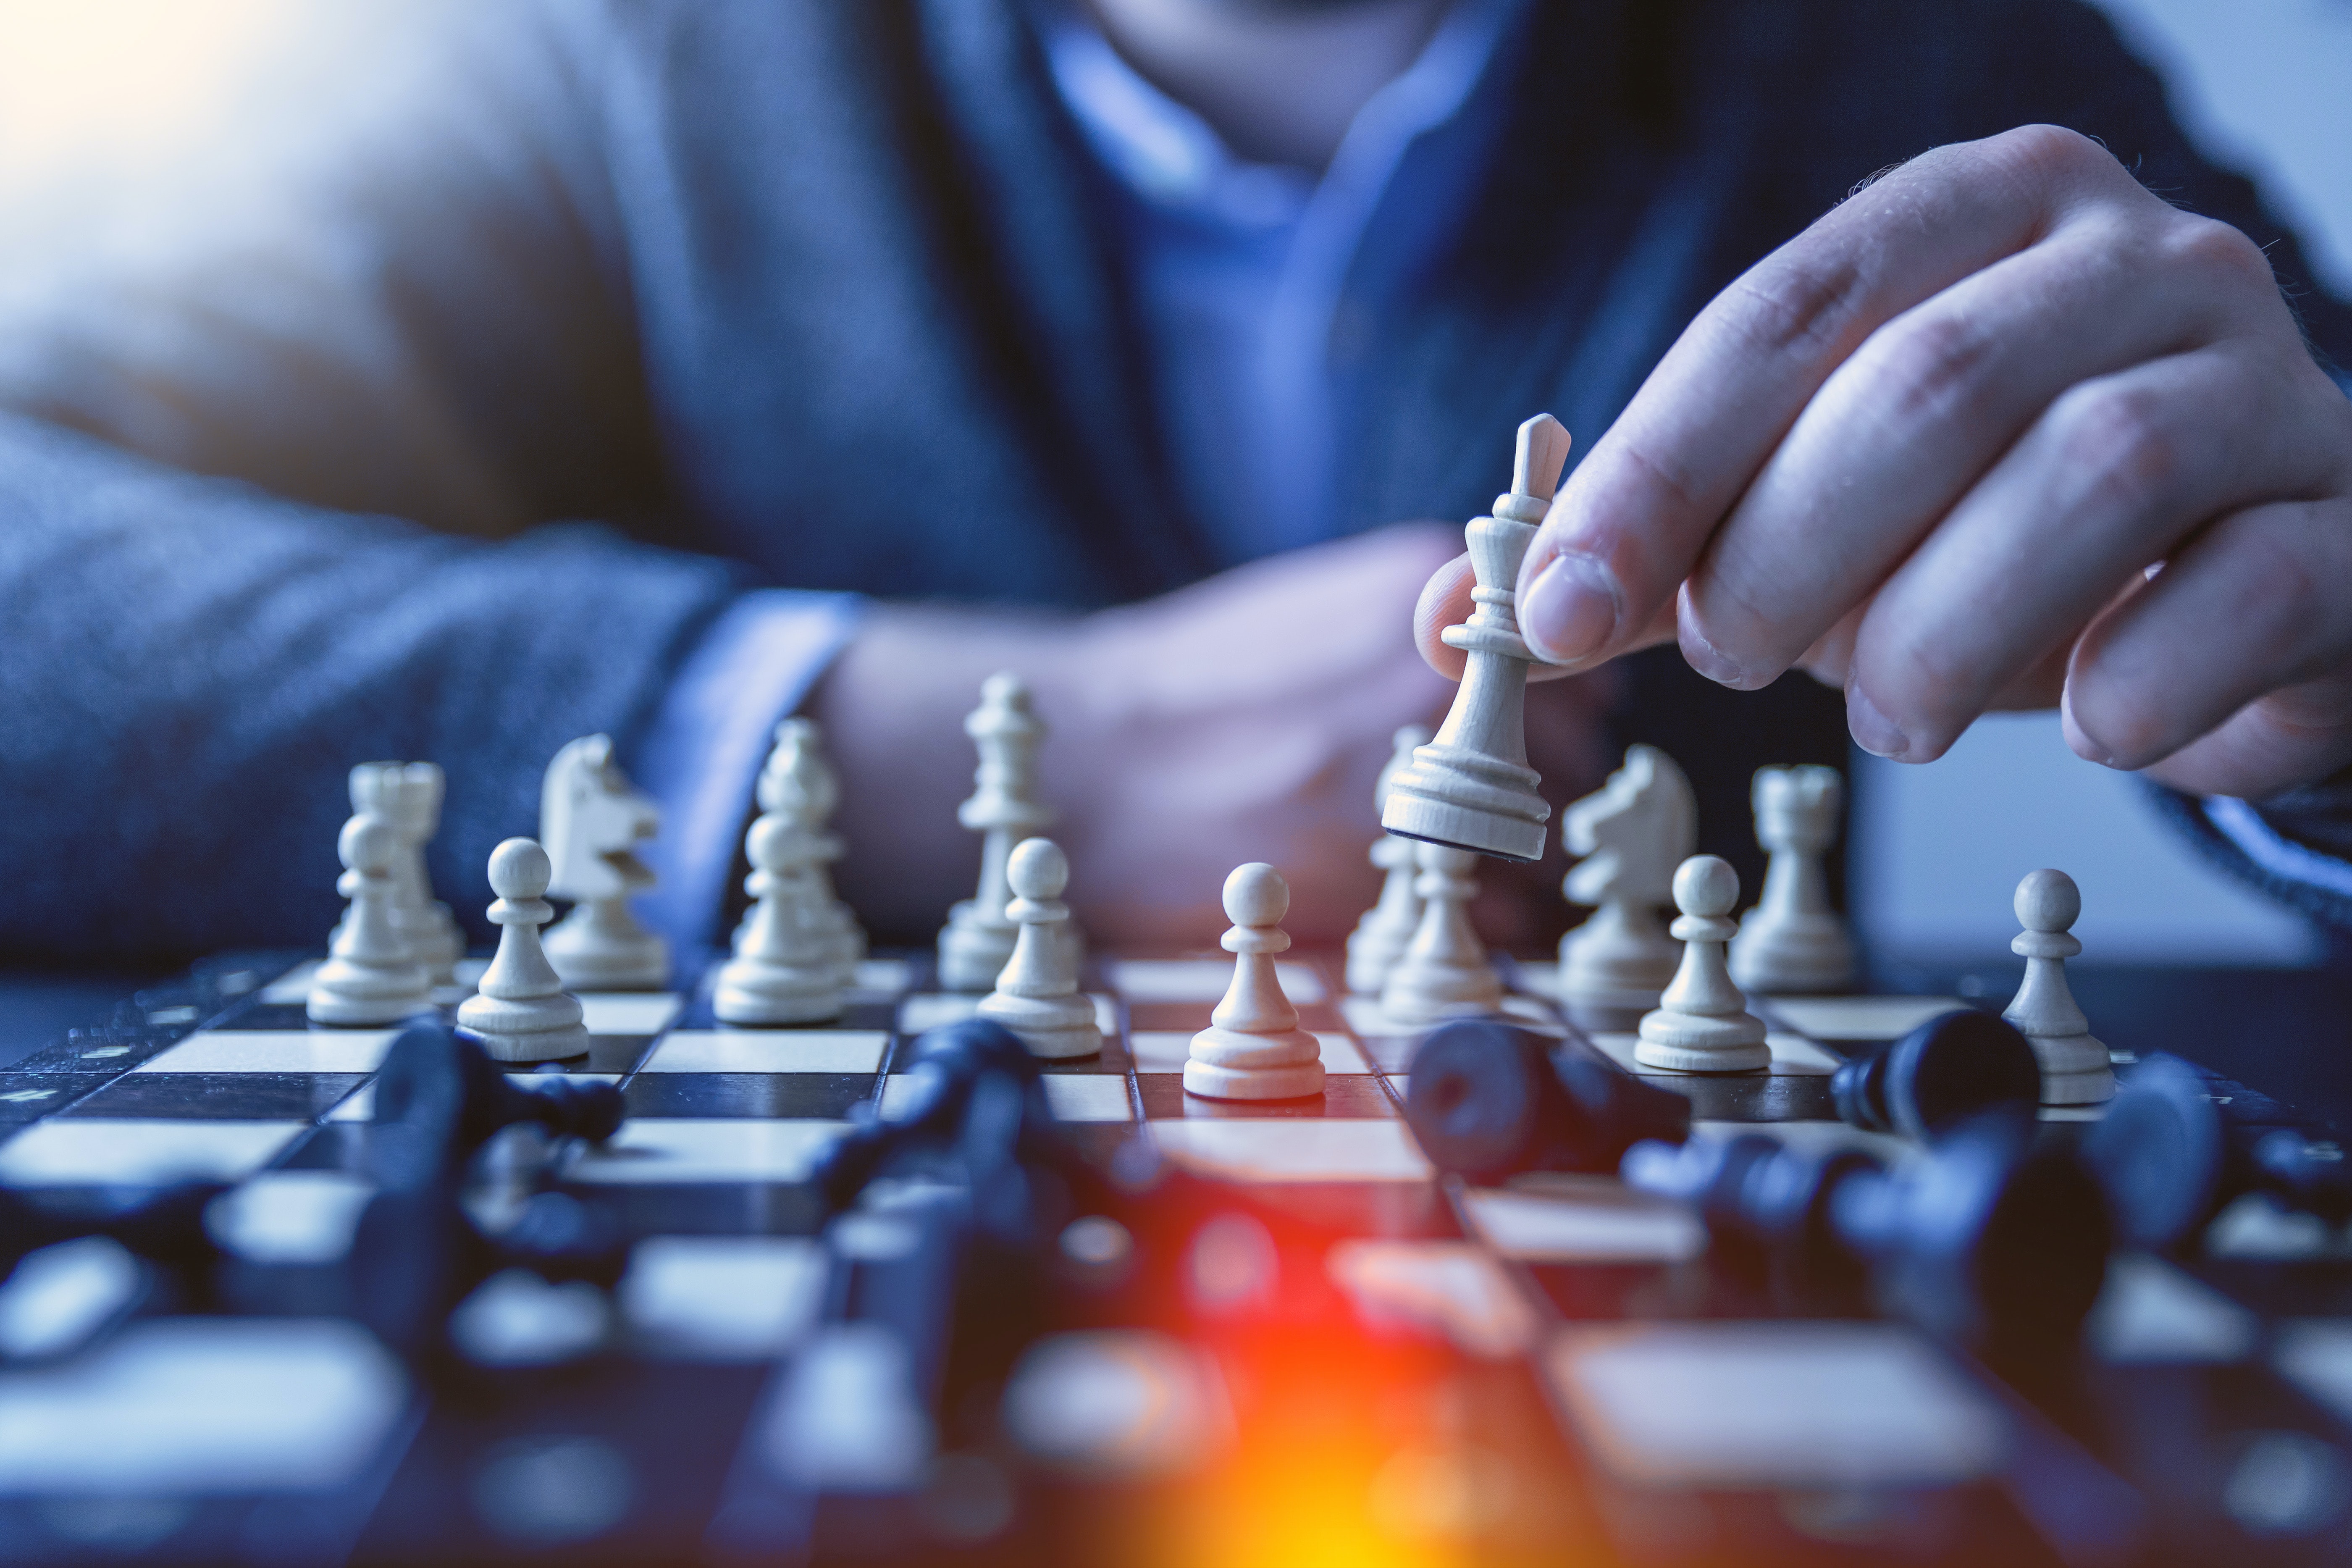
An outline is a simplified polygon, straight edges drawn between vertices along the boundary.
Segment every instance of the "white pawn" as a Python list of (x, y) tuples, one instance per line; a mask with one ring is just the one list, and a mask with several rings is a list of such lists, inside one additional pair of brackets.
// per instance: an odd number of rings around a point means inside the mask
[(1738, 874), (1726, 860), (1703, 854), (1687, 858), (1676, 871), (1672, 891), (1681, 915), (1669, 929), (1685, 944), (1679, 969), (1662, 996), (1660, 1007), (1641, 1018), (1635, 1058), (1642, 1066), (1676, 1071), (1705, 1072), (1748, 1071), (1769, 1066), (1765, 1024), (1746, 1010), (1746, 999), (1730, 975), (1725, 948), (1738, 928), (1727, 916), (1739, 895)]
[(1391, 1020), (1409, 1024), (1434, 1023), (1447, 1018), (1488, 1015), (1499, 1011), (1504, 990), (1468, 918), (1467, 907), (1476, 891), (1474, 853), (1432, 842), (1415, 845), (1418, 874), (1414, 889), (1423, 902), (1421, 921), (1409, 946), (1390, 973), (1381, 995), (1381, 1009)]
[(1050, 825), (1054, 815), (1038, 797), (1036, 756), (1048, 730), (1034, 711), (1029, 689), (1017, 675), (1000, 671), (982, 682), (981, 706), (966, 718), (963, 727), (980, 753), (975, 793), (959, 807), (958, 819), (966, 828), (983, 833), (982, 861), (975, 898), (955, 903), (938, 939), (940, 984), (955, 991), (989, 990), (1013, 954), (1019, 926), (1005, 911), (1013, 895), (1006, 869), (1013, 847)]
[(814, 720), (795, 717), (780, 721), (774, 732), (774, 744), (754, 790), (761, 811), (782, 813), (817, 839), (818, 848), (808, 873), (816, 884), (813, 900), (835, 935), (839, 963), (846, 978), (867, 952), (867, 934), (849, 905), (836, 897), (829, 866), (843, 852), (840, 839), (826, 830), (840, 801), (840, 782), (824, 754), (818, 726)]
[(2017, 887), (2012, 908), (2024, 931), (2011, 942), (2012, 951), (2027, 960), (2026, 973), (2018, 993), (2001, 1016), (2029, 1040), (2042, 1070), (2042, 1103), (2053, 1105), (2096, 1104), (2113, 1098), (2116, 1087), (2107, 1048), (2090, 1034), (2088, 1020), (2071, 994), (2063, 962), (2082, 952), (2082, 943), (2070, 932), (2082, 910), (2078, 886), (2063, 872), (2046, 868), (2031, 872)]
[(1630, 746), (1622, 765), (1598, 792), (1570, 805), (1562, 820), (1563, 837), (1570, 850), (1582, 858), (1564, 879), (1563, 892), (1570, 902), (1595, 907), (1593, 916), (1561, 938), (1558, 993), (1561, 1002), (1583, 1008), (1644, 1011), (1654, 1008), (1681, 960), (1681, 945), (1671, 937), (1656, 911), (1670, 901), (1674, 872), (1696, 849), (1696, 800), (1679, 765), (1656, 747)]
[(756, 901), (738, 937), (733, 956), (719, 971), (713, 994), (713, 1013), (722, 1023), (769, 1026), (820, 1022), (840, 1016), (845, 998), (839, 934), (823, 888), (812, 873), (824, 847), (822, 839), (782, 812), (768, 812), (755, 820), (746, 837), (747, 857), (755, 868), (745, 883)]
[(543, 898), (551, 878), (551, 863), (541, 845), (527, 837), (506, 839), (491, 852), (488, 878), (498, 900), (488, 907), (488, 920), (501, 927), (499, 945), (473, 995), (461, 1004), (457, 1015), (458, 1030), (478, 1041), (490, 1058), (502, 1061), (553, 1060), (585, 1055), (591, 1044), (580, 1001), (566, 991), (542, 948), (541, 928), (553, 918), (553, 909)]
[(1020, 926), (1013, 953), (997, 979), (993, 992), (978, 1005), (977, 1016), (1000, 1024), (1019, 1037), (1034, 1056), (1045, 1058), (1082, 1058), (1098, 1053), (1102, 1041), (1091, 998), (1078, 994), (1076, 953), (1060, 933), (1069, 913), (1059, 897), (1067, 885), (1068, 867), (1064, 852), (1050, 839), (1029, 838), (1013, 848), (1006, 864), (1008, 881), (1013, 896), (1006, 912)]
[(1758, 842), (1770, 856), (1759, 903), (1744, 917), (1729, 949), (1730, 973), (1746, 991), (1776, 994), (1834, 991), (1849, 987), (1855, 974), (1854, 945), (1829, 901), (1822, 859), (1837, 834), (1843, 783), (1833, 768), (1810, 765), (1762, 768), (1753, 776), (1752, 801)]
[(635, 788), (614, 760), (611, 738), (599, 734), (569, 742), (552, 760), (543, 780), (541, 837), (554, 868), (549, 889), (552, 897), (575, 901), (575, 909), (544, 934), (543, 949), (566, 984), (593, 990), (659, 988), (668, 983), (670, 968), (667, 942), (638, 922), (629, 907), (631, 898), (656, 886), (656, 878), (636, 855), (636, 847), (657, 833), (660, 816), (655, 802)]
[(1248, 863), (1231, 872), (1223, 888), (1223, 909), (1234, 923), (1220, 944), (1236, 955), (1236, 968), (1228, 991), (1213, 1014), (1211, 1026), (1193, 1035), (1182, 1079), (1187, 1092), (1205, 1098), (1250, 1100), (1301, 1098), (1321, 1093), (1326, 1077), (1317, 1037), (1298, 1027), (1298, 1015), (1281, 987), (1273, 955), (1288, 950), (1292, 942), (1279, 925), (1290, 903), (1286, 882), (1271, 864)]
[(346, 869), (337, 886), (349, 901), (346, 916), (334, 933), (330, 956), (313, 976), (305, 1012), (315, 1022), (336, 1025), (380, 1025), (430, 1009), (431, 979), (425, 966), (415, 960), (394, 922), (396, 885), (393, 875), (402, 846), (397, 827), (381, 816), (366, 813), (350, 817), (339, 837), (339, 854)]
[[(1413, 888), (1417, 872), (1414, 840), (1384, 834), (1370, 847), (1370, 862), (1386, 874), (1378, 902), (1362, 916), (1346, 945), (1346, 983), (1351, 993), (1378, 995), (1390, 970), (1402, 955), (1420, 922), (1423, 903)], [(1413, 750), (1430, 741), (1432, 732), (1422, 725), (1407, 725), (1395, 731), (1392, 755), (1379, 775), (1375, 791), (1375, 812), (1384, 808), (1390, 787), (1397, 773), (1412, 764)]]

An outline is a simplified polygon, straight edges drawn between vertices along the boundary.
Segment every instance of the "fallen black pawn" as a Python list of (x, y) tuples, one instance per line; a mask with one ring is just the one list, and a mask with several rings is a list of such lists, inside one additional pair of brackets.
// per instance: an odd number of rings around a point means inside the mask
[(1691, 1110), (1685, 1097), (1645, 1083), (1594, 1053), (1489, 1019), (1450, 1023), (1430, 1033), (1412, 1059), (1405, 1114), (1421, 1148), (1440, 1169), (1487, 1183), (1521, 1172), (1545, 1170), (1604, 1173), (1614, 1171), (1626, 1150), (1643, 1140), (1678, 1142), (1687, 1135)]
[(1946, 1129), (1989, 1110), (2005, 1110), (2031, 1119), (2042, 1090), (2039, 1065), (2026, 1038), (2004, 1020), (1989, 1013), (1962, 1008), (1932, 1018), (1882, 1048), (1848, 1059), (1836, 1069), (1830, 1085), (1840, 1118), (1861, 1129), (1930, 1142)]
[(2084, 1157), (2105, 1188), (2122, 1233), (2136, 1245), (2161, 1250), (2196, 1236), (2231, 1200), (2257, 1191), (2336, 1226), (2352, 1220), (2352, 1180), (2339, 1146), (2289, 1127), (2233, 1122), (2212, 1091), (2212, 1080), (2189, 1062), (2168, 1055), (2152, 1054), (2141, 1062), (2084, 1142)]
[(975, 1017), (931, 1029), (912, 1042), (893, 1110), (887, 1117), (872, 1110), (856, 1118), (849, 1131), (828, 1146), (818, 1159), (812, 1177), (833, 1211), (847, 1208), (867, 1184), (887, 1166), (926, 1158), (981, 1162), (993, 1168), (1013, 1164), (1024, 1136), (1033, 1141), (1053, 1120), (1043, 1098), (1038, 1062), (1015, 1036), (995, 1023)]
[(610, 1083), (558, 1077), (538, 1083), (523, 1083), (500, 1069), (478, 1046), (443, 1022), (426, 1020), (412, 1024), (395, 1039), (382, 1064), (374, 1083), (373, 1122), (380, 1128), (395, 1124), (413, 1131), (433, 1152), (427, 1163), (461, 1160), (507, 1125), (536, 1121), (554, 1136), (577, 1136), (601, 1142), (619, 1128), (626, 1113), (619, 1089)]
[(2076, 1334), (2104, 1280), (2110, 1229), (2104, 1195), (2087, 1170), (2068, 1153), (2032, 1146), (2032, 1123), (1998, 1113), (1949, 1127), (1938, 1142), (1892, 1171), (1859, 1150), (1793, 1149), (1760, 1134), (1683, 1144), (1644, 1142), (1627, 1152), (1622, 1173), (1630, 1185), (1695, 1205), (1715, 1236), (1767, 1256), (1789, 1279), (1819, 1283), (1833, 1293), (1849, 1282), (1864, 1282), (1881, 1308), (1961, 1343), (2039, 1347), (2066, 1342)]

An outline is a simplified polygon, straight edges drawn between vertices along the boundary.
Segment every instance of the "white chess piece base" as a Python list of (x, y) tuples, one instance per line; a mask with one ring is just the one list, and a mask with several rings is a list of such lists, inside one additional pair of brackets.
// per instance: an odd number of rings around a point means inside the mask
[(981, 918), (976, 900), (965, 900), (953, 906), (940, 939), (939, 982), (943, 988), (957, 992), (990, 991), (1011, 957), (1019, 928), (1012, 921), (991, 922)]
[(1072, 1059), (1098, 1054), (1102, 1041), (1091, 998), (1082, 995), (1056, 997), (1024, 997), (993, 994), (981, 1004), (975, 1015), (1002, 1026), (1019, 1037), (1033, 1056), (1047, 1059)]
[(671, 970), (667, 942), (638, 924), (622, 900), (593, 900), (583, 903), (545, 932), (543, 948), (566, 986), (596, 990), (659, 989), (668, 984)]

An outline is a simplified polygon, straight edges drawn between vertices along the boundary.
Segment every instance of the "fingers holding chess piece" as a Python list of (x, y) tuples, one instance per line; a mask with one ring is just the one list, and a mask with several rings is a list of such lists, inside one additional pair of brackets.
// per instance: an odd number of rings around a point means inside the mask
[(2019, 883), (2012, 905), (2023, 931), (2011, 943), (2012, 951), (2027, 960), (2026, 973), (2017, 994), (2001, 1016), (2027, 1038), (2042, 1068), (2043, 1105), (2096, 1104), (2111, 1099), (2116, 1090), (2107, 1048), (2090, 1034), (2088, 1020), (2073, 997), (2064, 969), (2064, 960), (2081, 953), (2083, 944), (2070, 932), (2082, 910), (2078, 886), (2062, 871), (2045, 868), (2031, 873)]
[(1836, 837), (1843, 793), (1843, 780), (1832, 768), (1811, 764), (1759, 769), (1753, 779), (1752, 800), (1758, 842), (1770, 856), (1759, 904), (1744, 917), (1729, 949), (1730, 973), (1745, 990), (1769, 994), (1826, 992), (1847, 988), (1855, 976), (1853, 942), (1830, 903), (1822, 860)]
[(1301, 1098), (1321, 1093), (1325, 1077), (1317, 1037), (1298, 1026), (1298, 1014), (1283, 991), (1273, 956), (1290, 948), (1290, 937), (1279, 927), (1291, 901), (1287, 883), (1272, 865), (1250, 862), (1231, 872), (1223, 886), (1223, 904), (1233, 925), (1220, 943), (1237, 959), (1230, 988), (1213, 1014), (1211, 1026), (1193, 1035), (1183, 1076), (1186, 1092), (1205, 1098), (1250, 1100)]
[(460, 1031), (479, 1043), (491, 1058), (503, 1061), (553, 1060), (585, 1055), (591, 1046), (581, 1003), (566, 990), (542, 949), (541, 929), (553, 918), (553, 908), (543, 900), (553, 868), (545, 849), (535, 840), (518, 837), (499, 844), (490, 856), (488, 877), (498, 900), (489, 906), (488, 919), (502, 929), (499, 946), (474, 994), (460, 1005), (456, 1018)]
[(1465, 673), (1447, 717), (1433, 741), (1415, 751), (1412, 764), (1394, 778), (1383, 807), (1382, 826), (1394, 834), (1524, 862), (1540, 858), (1550, 808), (1537, 793), (1541, 776), (1528, 765), (1525, 735), (1525, 689), (1532, 654), (1520, 635), (1516, 612), (1516, 586), (1522, 562), (1546, 514), (1570, 449), (1569, 433), (1548, 413), (1524, 422), (1517, 432), (1512, 490), (1496, 500), (1493, 515), (1473, 520), (1465, 530), (1475, 580), (1470, 620), (1442, 633), (1444, 642), (1466, 653)]
[[(1414, 888), (1418, 872), (1413, 840), (1385, 833), (1370, 848), (1370, 862), (1386, 874), (1380, 897), (1347, 940), (1345, 980), (1351, 993), (1378, 995), (1391, 969), (1402, 956), (1420, 923), (1423, 904)], [(1414, 750), (1429, 742), (1432, 734), (1423, 725), (1405, 725), (1394, 732), (1392, 755), (1380, 775), (1375, 787), (1375, 811), (1384, 810), (1390, 788), (1397, 774), (1411, 765)]]
[(1687, 858), (1675, 872), (1672, 891), (1680, 915), (1669, 931), (1685, 944), (1677, 973), (1662, 995), (1659, 1008), (1642, 1017), (1635, 1059), (1645, 1067), (1688, 1072), (1754, 1071), (1769, 1066), (1765, 1024), (1746, 1010), (1745, 997), (1730, 975), (1725, 949), (1738, 928), (1727, 916), (1738, 900), (1738, 883), (1736, 870), (1720, 858), (1701, 855)]
[(572, 742), (557, 752), (543, 779), (541, 837), (555, 870), (549, 889), (552, 897), (576, 901), (577, 908), (545, 933), (544, 948), (565, 984), (587, 989), (650, 989), (667, 984), (670, 970), (667, 943), (638, 923), (629, 907), (630, 899), (655, 887), (657, 879), (637, 856), (636, 847), (658, 832), (659, 812), (653, 800), (635, 788), (614, 762), (610, 737), (599, 734)]
[(347, 820), (338, 845), (345, 871), (337, 886), (350, 901), (345, 918), (335, 931), (329, 957), (315, 974), (305, 1006), (308, 1016), (315, 1022), (336, 1025), (381, 1025), (430, 1009), (431, 978), (395, 925), (396, 864), (403, 848), (399, 829), (387, 817), (364, 812)]
[(1060, 931), (1070, 917), (1060, 896), (1067, 886), (1068, 864), (1062, 849), (1050, 839), (1030, 837), (1013, 849), (1006, 861), (1007, 880), (1013, 897), (1006, 911), (1020, 928), (1013, 952), (996, 981), (993, 992), (979, 1005), (976, 1015), (1008, 1028), (1036, 1057), (1055, 1059), (1082, 1058), (1098, 1053), (1102, 1041), (1091, 998), (1077, 993), (1077, 954)]
[(1504, 990), (1466, 912), (1478, 888), (1474, 874), (1477, 858), (1469, 851), (1431, 842), (1416, 845), (1416, 891), (1423, 905), (1421, 921), (1405, 952), (1391, 971), (1381, 995), (1381, 1010), (1392, 1020), (1406, 1024), (1436, 1023), (1449, 1018), (1488, 1015), (1500, 1011)]

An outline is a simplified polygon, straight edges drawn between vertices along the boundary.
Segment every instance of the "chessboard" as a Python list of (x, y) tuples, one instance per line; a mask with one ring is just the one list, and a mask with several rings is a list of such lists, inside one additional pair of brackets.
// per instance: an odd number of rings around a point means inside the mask
[[(1303, 1563), (2332, 1562), (2352, 1559), (2352, 1247), (2280, 1212), (2232, 1214), (2198, 1258), (2118, 1254), (2075, 1363), (2023, 1384), (1896, 1320), (1793, 1312), (1713, 1268), (1706, 1228), (1690, 1210), (1600, 1176), (1545, 1174), (1481, 1189), (1440, 1175), (1403, 1118), (1418, 1033), (1343, 990), (1338, 956), (1294, 952), (1278, 970), (1328, 1073), (1322, 1095), (1297, 1101), (1216, 1102), (1186, 1094), (1181, 1069), (1234, 971), (1226, 955), (1092, 956), (1084, 973), (1106, 1044), (1097, 1058), (1041, 1063), (1045, 1102), (1074, 1146), (1110, 1169), (1139, 1136), (1224, 1205), (1187, 1242), (1184, 1297), (1157, 1326), (1099, 1324), (1040, 1340), (1004, 1392), (997, 1441), (960, 1450), (861, 1416), (870, 1364), (831, 1338), (812, 1164), (865, 1106), (892, 1107), (917, 1036), (971, 1016), (979, 998), (936, 990), (928, 954), (866, 959), (836, 1023), (761, 1030), (719, 1026), (696, 975), (676, 991), (583, 994), (592, 1049), (560, 1070), (616, 1084), (627, 1121), (603, 1143), (502, 1136), (484, 1155), (616, 1219), (631, 1247), (611, 1296), (495, 1275), (452, 1318), (465, 1375), (409, 1367), (352, 1323), (343, 1255), (365, 1202), (373, 1075), (396, 1030), (313, 1026), (303, 1013), (314, 958), (227, 954), (0, 1072), (0, 1187), (44, 1198), (201, 1180), (231, 1184), (205, 1222), (228, 1259), (216, 1298), (140, 1297), (102, 1265), (35, 1256), (0, 1288), (0, 1539), (9, 1561), (755, 1561), (780, 1556), (776, 1475), (818, 1451), (836, 1479), (860, 1453), (923, 1449), (883, 1536), (817, 1532), (819, 1558), (914, 1553), (963, 1561)], [(1750, 1131), (1902, 1157), (1902, 1142), (1840, 1122), (1826, 1087), (1838, 1062), (1964, 1003), (1943, 995), (1758, 999), (1771, 1033), (1766, 1073), (1648, 1076), (1690, 1096), (1698, 1137)], [(1552, 1000), (1549, 969), (1501, 958), (1509, 1022), (1633, 1068), (1631, 1035), (1580, 1028)], [(2045, 1136), (2066, 1138), (2095, 1107), (2044, 1109)]]

